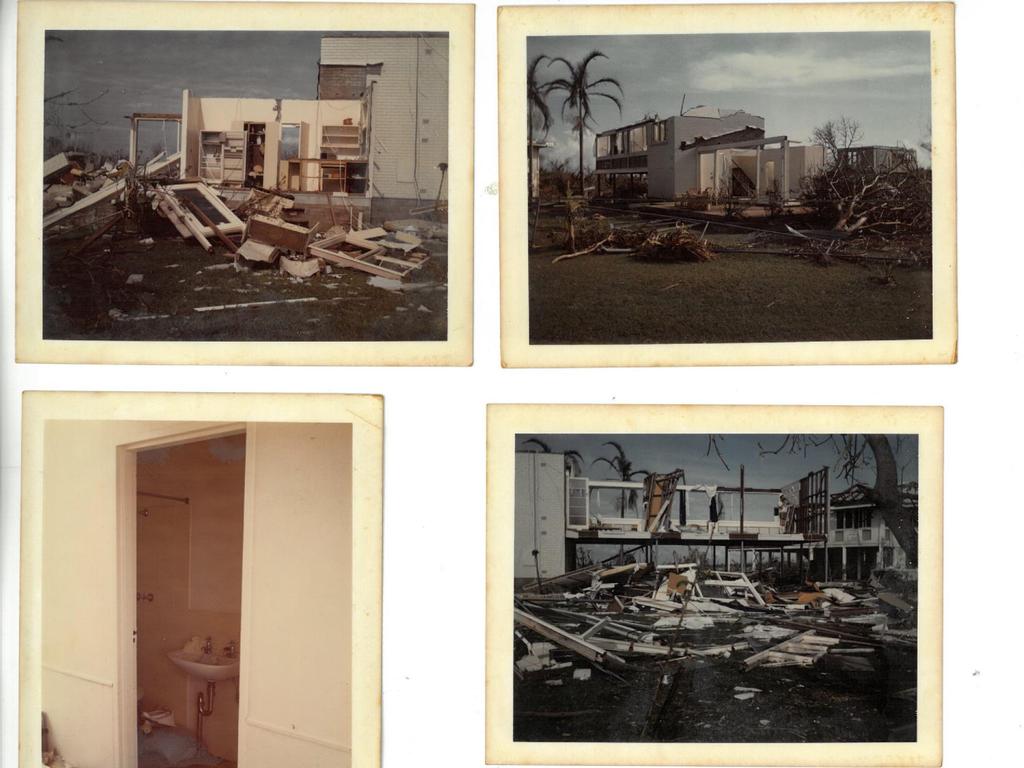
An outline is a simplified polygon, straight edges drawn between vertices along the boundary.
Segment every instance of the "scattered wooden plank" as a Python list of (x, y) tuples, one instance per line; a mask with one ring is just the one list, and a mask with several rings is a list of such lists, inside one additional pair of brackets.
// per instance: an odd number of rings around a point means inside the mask
[(297, 298), (251, 302), (247, 302), (234, 304), (214, 305), (192, 308), (197, 312), (218, 311), (232, 309), (237, 309), (282, 304), (301, 303), (318, 301), (319, 299), (315, 297), (303, 297)]
[(608, 663), (613, 666), (625, 667), (626, 663), (623, 659), (596, 644), (583, 639), (518, 608), (515, 611), (515, 621), (529, 628), (555, 643), (582, 656), (595, 663)]
[(360, 258), (341, 251), (333, 251), (322, 248), (317, 245), (309, 245), (309, 252), (333, 264), (344, 267), (349, 267), (383, 277), (400, 279), (407, 273), (394, 270), (368, 262), (364, 259), (368, 256), (373, 255), (372, 251)]

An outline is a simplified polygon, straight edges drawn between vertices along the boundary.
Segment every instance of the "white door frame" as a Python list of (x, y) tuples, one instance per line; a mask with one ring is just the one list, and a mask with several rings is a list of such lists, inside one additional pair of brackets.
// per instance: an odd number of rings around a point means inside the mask
[(138, 768), (136, 721), (137, 713), (137, 605), (136, 596), (137, 540), (136, 536), (137, 518), (137, 454), (144, 450), (170, 447), (187, 443), (245, 433), (245, 423), (226, 423), (221, 425), (168, 435), (123, 445), (117, 447), (117, 596), (117, 665), (114, 682), (115, 705), (117, 716), (115, 724), (115, 768)]

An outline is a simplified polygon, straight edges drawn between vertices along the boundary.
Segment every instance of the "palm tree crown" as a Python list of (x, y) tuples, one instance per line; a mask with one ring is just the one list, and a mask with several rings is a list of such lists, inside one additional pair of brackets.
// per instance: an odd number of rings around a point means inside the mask
[[(604, 463), (617, 473), (619, 480), (628, 481), (639, 475), (646, 476), (650, 474), (647, 470), (634, 470), (632, 462), (627, 456), (622, 446), (614, 441), (609, 441), (602, 444), (614, 447), (616, 452), (612, 458), (600, 457), (591, 464)], [(628, 495), (628, 504), (630, 508), (635, 508), (639, 495), (636, 490), (631, 490)], [(627, 503), (626, 495), (624, 491), (621, 496), (621, 513), (623, 516)]]
[(541, 54), (536, 56), (529, 62), (527, 75), (528, 121), (528, 199), (532, 198), (533, 192), (533, 154), (535, 116), (539, 116), (539, 126), (546, 136), (552, 124), (552, 116), (547, 100), (549, 84), (539, 82), (537, 76), (539, 65), (550, 58), (545, 55)]
[(584, 132), (587, 127), (595, 127), (592, 110), (592, 100), (598, 98), (608, 99), (617, 106), (621, 116), (622, 106), (620, 98), (612, 93), (601, 90), (601, 86), (615, 86), (623, 96), (622, 85), (613, 77), (604, 77), (591, 81), (588, 69), (596, 59), (609, 57), (597, 50), (593, 50), (575, 64), (562, 57), (551, 58), (551, 63), (560, 62), (569, 69), (569, 76), (556, 79), (547, 84), (547, 91), (565, 91), (565, 96), (562, 106), (563, 119), (570, 109), (573, 113), (573, 129), (579, 136), (579, 172), (580, 196), (584, 196), (584, 173), (583, 150)]

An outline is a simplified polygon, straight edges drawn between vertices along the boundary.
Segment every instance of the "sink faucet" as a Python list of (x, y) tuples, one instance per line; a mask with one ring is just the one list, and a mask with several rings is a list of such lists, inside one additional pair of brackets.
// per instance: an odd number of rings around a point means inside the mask
[(202, 650), (204, 654), (208, 654), (212, 653), (212, 637), (208, 636), (203, 646), (202, 645)]
[(223, 648), (226, 658), (236, 658), (238, 654), (238, 645), (239, 645), (237, 641), (231, 641)]

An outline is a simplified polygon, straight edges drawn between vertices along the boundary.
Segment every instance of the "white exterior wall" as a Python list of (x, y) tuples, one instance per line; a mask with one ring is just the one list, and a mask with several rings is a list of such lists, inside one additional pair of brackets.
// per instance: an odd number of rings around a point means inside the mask
[(536, 578), (536, 567), (532, 553), (535, 547), (539, 553), (538, 559), (542, 578), (548, 578), (565, 573), (565, 475), (563, 454), (516, 452), (515, 483), (514, 578)]
[[(383, 64), (380, 75), (371, 75), (370, 156), (371, 196), (424, 200), (427, 204), (435, 199), (443, 176), (437, 164), (448, 162), (448, 37), (411, 36), (407, 37), (326, 37), (321, 39), (321, 64)], [(447, 176), (440, 197), (447, 200)]]
[(791, 145), (789, 157), (789, 178), (790, 194), (795, 197), (799, 195), (801, 190), (801, 182), (803, 178), (814, 173), (824, 165), (824, 147), (820, 145), (803, 145), (795, 146)]
[(665, 124), (666, 141), (662, 143), (649, 143), (647, 151), (647, 165), (648, 197), (672, 199), (675, 193), (675, 173), (674, 168), (678, 142), (674, 132), (674, 123), (671, 119)]

